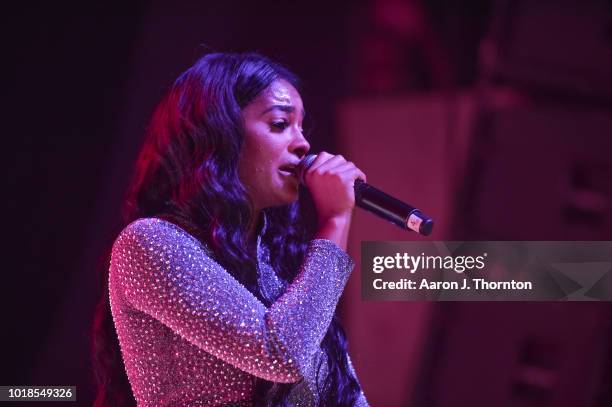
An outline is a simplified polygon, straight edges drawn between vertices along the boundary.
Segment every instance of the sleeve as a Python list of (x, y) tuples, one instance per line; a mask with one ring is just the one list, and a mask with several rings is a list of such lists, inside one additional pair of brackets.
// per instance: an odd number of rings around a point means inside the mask
[(297, 277), (282, 296), (268, 309), (231, 275), (213, 260), (201, 244), (189, 234), (171, 223), (158, 219), (141, 219), (129, 225), (119, 236), (113, 245), (111, 261), (111, 276), (116, 279), (127, 301), (135, 308), (150, 315), (196, 346), (244, 371), (270, 381), (291, 383), (301, 380), (303, 369), (319, 346), (332, 318), (337, 303), (354, 264), (351, 258), (331, 241), (315, 240), (310, 243), (303, 263)]
[[(361, 391), (359, 396), (355, 405), (355, 407), (369, 407), (369, 405), (365, 397), (365, 395), (362, 387)], [(347, 352), (347, 355), (349, 367), (354, 377), (359, 381), (353, 366), (352, 361), (349, 354)], [(359, 382), (360, 386), (361, 388), (361, 382), (360, 384)]]

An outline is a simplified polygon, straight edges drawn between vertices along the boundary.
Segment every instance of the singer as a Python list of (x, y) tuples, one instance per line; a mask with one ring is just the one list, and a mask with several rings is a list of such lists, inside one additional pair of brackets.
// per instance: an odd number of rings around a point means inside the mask
[[(97, 351), (99, 394), (95, 405), (120, 405), (121, 399), (144, 406), (368, 406), (347, 351), (347, 340), (334, 311), (354, 264), (345, 249), (355, 199), (353, 186), (357, 179), (366, 180), (365, 174), (341, 156), (321, 152), (303, 177), (315, 207), (318, 226), (310, 237), (303, 223), (303, 207), (295, 167), (311, 148), (302, 131), (304, 111), (296, 77), (285, 68), (257, 54), (214, 53), (204, 56), (179, 77), (156, 109), (146, 135), (125, 203), (125, 227), (113, 243), (108, 278), (108, 304), (99, 307), (93, 348)], [(122, 392), (120, 384), (126, 373), (130, 384)], [(110, 345), (118, 339), (121, 357)], [(112, 323), (100, 323), (112, 310)]]

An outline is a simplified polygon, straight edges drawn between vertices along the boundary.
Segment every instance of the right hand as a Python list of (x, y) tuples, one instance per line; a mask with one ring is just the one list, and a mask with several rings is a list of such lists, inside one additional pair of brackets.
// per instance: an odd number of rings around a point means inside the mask
[(326, 152), (320, 152), (304, 176), (304, 181), (310, 192), (313, 198), (316, 209), (319, 222), (320, 225), (337, 218), (350, 217), (355, 204), (354, 183), (356, 179), (360, 179), (366, 182), (366, 175), (351, 162), (346, 160), (342, 155), (333, 155)]

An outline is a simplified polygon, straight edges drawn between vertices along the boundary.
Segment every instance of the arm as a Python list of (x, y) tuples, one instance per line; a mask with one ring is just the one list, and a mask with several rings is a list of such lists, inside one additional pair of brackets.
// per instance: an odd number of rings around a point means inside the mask
[(213, 355), (253, 375), (275, 382), (294, 382), (301, 379), (303, 368), (319, 346), (331, 320), (336, 305), (353, 265), (351, 258), (331, 242), (324, 240), (312, 240), (299, 274), (283, 295), (268, 309), (242, 285), (210, 257), (198, 241), (173, 224), (157, 219), (142, 219), (131, 224), (120, 234), (113, 247), (111, 263), (111, 276), (126, 298), (135, 308), (156, 318), (185, 339)]
[(330, 240), (343, 250), (346, 250), (350, 225), (352, 216), (352, 211), (326, 220), (319, 225), (315, 238)]
[[(365, 397), (364, 393), (363, 388), (361, 388), (361, 391), (355, 405), (357, 407), (368, 407), (369, 405)], [(349, 354), (347, 352), (347, 357), (350, 370), (355, 378), (358, 380), (357, 377), (356, 373), (353, 366), (352, 361)], [(359, 383), (360, 387), (362, 387), (361, 383)]]

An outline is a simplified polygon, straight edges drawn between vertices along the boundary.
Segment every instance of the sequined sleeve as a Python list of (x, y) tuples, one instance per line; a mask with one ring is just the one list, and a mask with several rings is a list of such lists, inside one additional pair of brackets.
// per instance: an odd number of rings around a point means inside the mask
[(125, 298), (133, 307), (154, 317), (194, 345), (250, 374), (272, 381), (291, 383), (301, 379), (303, 370), (317, 350), (330, 322), (336, 305), (354, 264), (348, 255), (330, 241), (315, 240), (310, 243), (304, 262), (298, 275), (282, 296), (268, 309), (214, 260), (197, 240), (178, 227), (163, 220), (151, 218), (137, 220), (124, 229), (113, 245), (111, 264), (111, 278), (115, 278)]
[[(366, 398), (364, 393), (363, 388), (362, 389), (355, 404), (355, 407), (369, 407), (369, 405)], [(357, 377), (353, 364), (349, 354), (347, 352), (347, 357), (350, 370), (355, 378), (358, 380)], [(361, 383), (360, 386), (361, 388)]]

